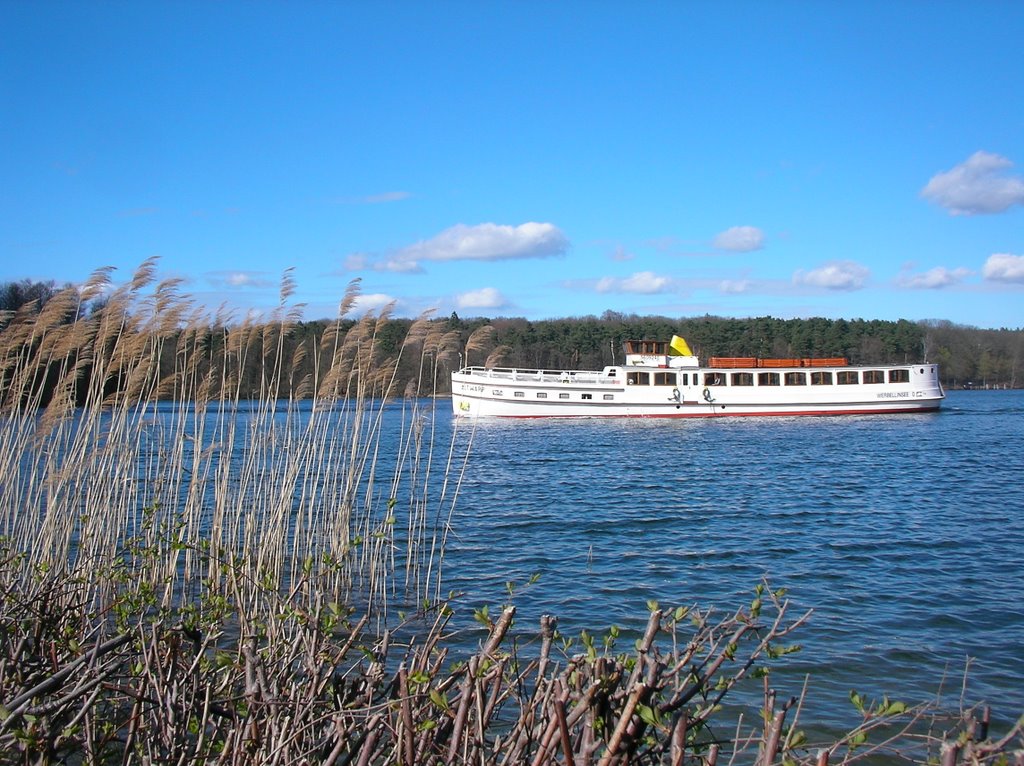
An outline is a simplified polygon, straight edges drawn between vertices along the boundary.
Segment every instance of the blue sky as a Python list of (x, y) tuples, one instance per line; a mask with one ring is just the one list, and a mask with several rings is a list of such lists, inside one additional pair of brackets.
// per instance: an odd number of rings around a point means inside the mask
[(361, 311), (394, 301), (397, 315), (565, 317), (616, 311), (637, 314), (938, 319), (986, 327), (1024, 327), (1024, 3), (1016, 2), (385, 2), (58, 3), (0, 2), (0, 278), (81, 282), (100, 266), (116, 265), (115, 279), (126, 280), (144, 259), (159, 255), (159, 275), (184, 279), (183, 289), (211, 308), (226, 303), (241, 313), (275, 306), (281, 274), (292, 266), (307, 318), (332, 317), (349, 281), (361, 277)]

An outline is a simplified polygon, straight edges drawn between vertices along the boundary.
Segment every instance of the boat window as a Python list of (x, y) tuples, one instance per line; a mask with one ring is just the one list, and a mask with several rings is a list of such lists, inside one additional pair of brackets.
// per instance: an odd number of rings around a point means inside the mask
[(894, 369), (889, 371), (889, 383), (905, 383), (909, 382), (909, 369)]
[(884, 382), (884, 371), (880, 370), (865, 370), (863, 373), (863, 380), (864, 384), (880, 384)]
[(580, 397), (584, 400), (591, 400), (592, 398), (592, 394), (587, 393), (583, 393)]
[(683, 386), (689, 385), (689, 376), (686, 372), (679, 375), (679, 384)]
[(559, 393), (559, 399), (564, 399), (566, 400), (570, 398), (570, 394), (562, 392), (564, 393)]
[(858, 384), (858, 371), (839, 371), (837, 374), (837, 383), (840, 385), (854, 385)]
[(545, 392), (537, 392), (536, 396), (537, 396), (538, 399), (544, 399), (548, 397), (548, 394)]
[(704, 373), (704, 386), (722, 386), (726, 385), (726, 380), (725, 373), (713, 372)]
[(664, 341), (638, 340), (627, 340), (625, 343), (626, 353), (634, 354), (653, 355), (666, 355), (668, 347), (668, 342)]
[(614, 399), (614, 395), (612, 394), (604, 394), (603, 397), (604, 400), (612, 400)]
[(646, 372), (629, 372), (627, 375), (627, 383), (637, 385), (649, 385), (650, 381), (650, 375)]
[(806, 385), (806, 374), (802, 372), (787, 372), (785, 375), (785, 385), (789, 386)]
[(763, 372), (758, 374), (758, 386), (780, 386), (780, 378), (779, 373), (769, 372)]
[(517, 391), (513, 393), (515, 397), (525, 397), (525, 392), (521, 391)]
[(676, 374), (669, 372), (658, 372), (654, 374), (654, 385), (659, 386), (676, 386)]
[(753, 373), (743, 372), (741, 373), (732, 373), (731, 378), (731, 385), (736, 386), (753, 386), (754, 382), (753, 379)]
[(811, 379), (811, 385), (832, 385), (832, 372), (815, 371), (810, 373)]

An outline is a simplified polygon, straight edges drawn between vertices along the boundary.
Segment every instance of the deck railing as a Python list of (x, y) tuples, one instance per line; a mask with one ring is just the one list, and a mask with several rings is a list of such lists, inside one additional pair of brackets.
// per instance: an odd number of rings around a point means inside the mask
[(621, 385), (621, 376), (607, 377), (599, 373), (589, 372), (564, 371), (533, 369), (503, 368), (489, 368), (473, 366), (460, 369), (456, 374), (485, 378), (489, 380), (513, 382), (536, 382), (552, 384), (561, 383), (565, 384), (578, 383), (613, 385)]

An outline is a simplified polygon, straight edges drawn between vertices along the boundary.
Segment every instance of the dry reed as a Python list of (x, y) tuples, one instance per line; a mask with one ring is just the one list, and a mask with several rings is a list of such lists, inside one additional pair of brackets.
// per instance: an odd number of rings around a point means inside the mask
[[(25, 567), (54, 569), (72, 577), (106, 567), (133, 540), (152, 551), (158, 536), (172, 529), (179, 544), (150, 555), (140, 580), (158, 589), (160, 606), (169, 607), (200, 580), (214, 592), (238, 585), (226, 580), (220, 560), (237, 557), (244, 566), (231, 576), (288, 583), (310, 569), (331, 573), (322, 585), (339, 600), (357, 591), (383, 609), (394, 594), (395, 545), (405, 545), (401, 566), (410, 568), (402, 582), (419, 588), (418, 599), (435, 592), (423, 581), (425, 517), (433, 502), (421, 464), (430, 439), (428, 415), (415, 400), (408, 400), (404, 451), (394, 467), (383, 513), (376, 500), (383, 415), (401, 355), (424, 352), (425, 321), (408, 337), (397, 358), (382, 358), (375, 337), (387, 314), (365, 316), (346, 332), (340, 318), (314, 348), (307, 340), (286, 359), (283, 343), (298, 319), (297, 308), (286, 304), (295, 287), (289, 271), (282, 280), (281, 303), (268, 322), (245, 321), (229, 329), (222, 315), (210, 322), (178, 293), (176, 281), (153, 284), (156, 262), (144, 262), (128, 285), (110, 292), (101, 311), (85, 316), (82, 301), (109, 286), (109, 269), (98, 271), (81, 293), (69, 289), (52, 299), (41, 312), (19, 311), (0, 331), (3, 429), (0, 433), (0, 534), (26, 555)], [(406, 528), (420, 531), (399, 541), (392, 516), (408, 511)], [(254, 370), (258, 396), (249, 399), (241, 381), (243, 370)], [(347, 312), (358, 292), (354, 283), (339, 308)], [(312, 372), (296, 377), (310, 356)], [(424, 367), (429, 370), (436, 362), (425, 356)], [(203, 541), (202, 549), (183, 544)]]

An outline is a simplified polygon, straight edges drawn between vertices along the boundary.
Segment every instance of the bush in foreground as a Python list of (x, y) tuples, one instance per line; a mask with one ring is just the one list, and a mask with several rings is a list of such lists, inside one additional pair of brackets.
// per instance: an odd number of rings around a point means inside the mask
[[(476, 651), (464, 653), (465, 640), (449, 633), (453, 612), (443, 605), (378, 634), (343, 606), (326, 602), (314, 577), (299, 580), (286, 593), (269, 586), (241, 605), (231, 589), (204, 592), (195, 602), (167, 610), (126, 588), (98, 608), (87, 607), (88, 583), (42, 571), (24, 579), (17, 554), (5, 549), (0, 574), (0, 758), (9, 763), (368, 763), (585, 764), (845, 763), (864, 759), (877, 762), (1020, 763), (1024, 739), (1019, 725), (997, 741), (990, 740), (986, 718), (968, 710), (948, 717), (933, 706), (853, 699), (864, 717), (856, 728), (834, 742), (808, 742), (798, 698), (781, 699), (770, 686), (772, 663), (797, 649), (789, 640), (807, 615), (792, 617), (784, 595), (761, 585), (752, 603), (727, 615), (684, 608), (651, 611), (645, 632), (629, 648), (615, 630), (598, 640), (585, 633), (573, 641), (559, 634), (554, 618), (544, 617), (535, 635), (513, 627), (515, 609), (509, 605), (493, 621), (484, 609), (476, 614), (487, 630)], [(721, 704), (745, 678), (764, 684), (764, 703), (753, 727), (727, 712)], [(96, 573), (112, 579), (132, 577), (124, 571)]]

